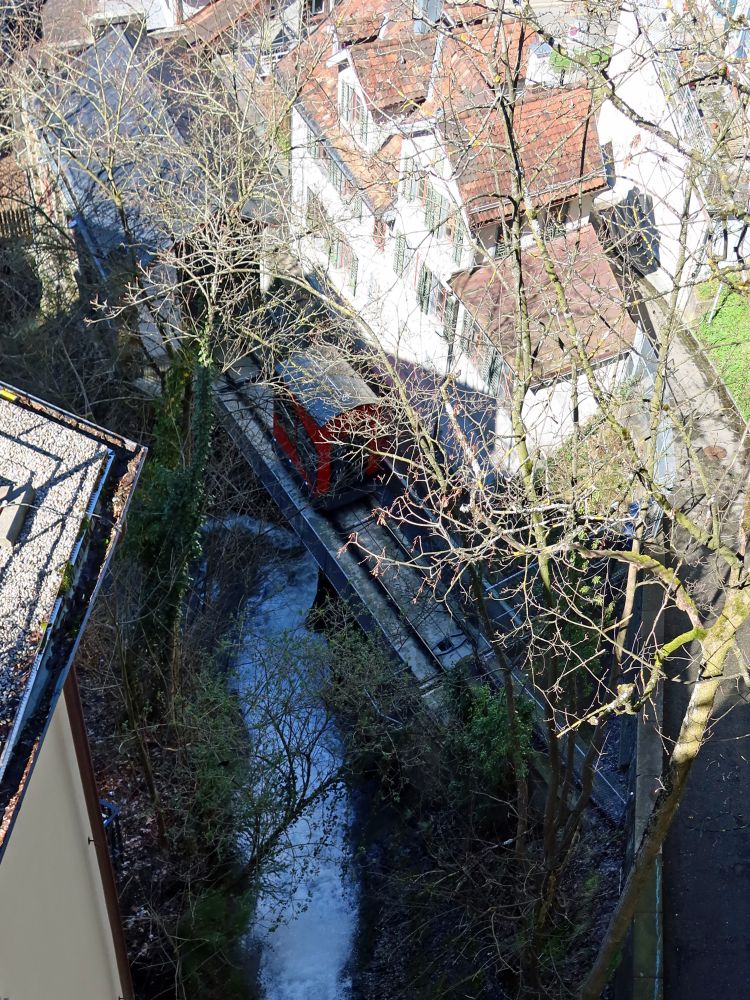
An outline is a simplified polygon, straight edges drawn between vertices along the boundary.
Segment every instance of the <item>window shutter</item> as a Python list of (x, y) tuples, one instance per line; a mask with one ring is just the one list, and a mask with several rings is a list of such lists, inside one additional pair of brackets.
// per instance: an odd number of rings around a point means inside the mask
[(351, 118), (351, 90), (348, 84), (344, 81), (342, 81), (341, 88), (341, 117), (347, 122), (349, 122)]
[(464, 240), (463, 229), (463, 225), (457, 220), (455, 231), (453, 247), (453, 261), (456, 265), (460, 265), (462, 260)]
[(369, 116), (366, 109), (363, 105), (360, 109), (359, 126), (359, 138), (362, 144), (366, 145), (368, 140), (369, 120)]
[(429, 231), (434, 231), (436, 224), (437, 202), (437, 197), (431, 186), (428, 186), (425, 210), (425, 220), (426, 226)]
[(443, 333), (445, 338), (449, 343), (453, 341), (456, 330), (458, 311), (458, 301), (453, 295), (449, 295), (445, 303)]
[(428, 311), (431, 280), (431, 272), (422, 264), (419, 268), (417, 286), (417, 296), (420, 310), (424, 313)]
[(356, 295), (357, 288), (358, 266), (358, 257), (352, 253), (352, 257), (350, 271), (350, 278), (349, 282), (352, 295)]
[(476, 367), (483, 381), (488, 385), (491, 366), (494, 353), (494, 349), (485, 334), (481, 333), (477, 339), (477, 362)]
[(460, 328), (459, 335), (459, 343), (463, 352), (470, 356), (475, 338), (474, 329), (474, 320), (466, 310), (463, 315), (463, 321)]
[(447, 198), (438, 194), (437, 199), (438, 203), (436, 224), (440, 236), (443, 237), (445, 235), (446, 225), (450, 212), (450, 205)]
[(400, 276), (403, 275), (404, 270), (406, 243), (405, 237), (400, 234), (396, 236), (394, 255), (394, 269), (396, 274)]
[(490, 353), (490, 362), (488, 368), (487, 381), (488, 387), (491, 393), (496, 394), (499, 385), (502, 363), (498, 352), (495, 348), (491, 348)]

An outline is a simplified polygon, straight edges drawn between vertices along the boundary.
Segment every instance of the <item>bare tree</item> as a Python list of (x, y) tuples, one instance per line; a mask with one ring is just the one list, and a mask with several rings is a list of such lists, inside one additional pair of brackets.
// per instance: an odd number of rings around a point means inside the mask
[[(703, 426), (718, 396), (691, 394), (687, 312), (710, 277), (716, 293), (744, 298), (747, 192), (738, 162), (747, 149), (747, 79), (737, 44), (744, 17), (691, 4), (683, 16), (626, 8), (600, 26), (593, 17), (574, 43), (530, 5), (520, 14), (496, 5), (425, 5), (415, 23), (411, 6), (395, 2), (376, 14), (349, 0), (333, 8), (270, 76), (244, 64), (240, 48), (189, 37), (163, 50), (134, 28), (114, 29), (82, 54), (48, 53), (28, 65), (15, 92), (33, 160), (53, 165), (64, 201), (86, 227), (93, 257), (127, 289), (107, 314), (128, 310), (153, 362), (186, 350), (198, 370), (230, 371), (249, 355), (256, 369), (255, 408), (268, 401), (276, 360), (320, 342), (332, 344), (377, 386), (381, 399), (383, 464), (401, 488), (383, 494), (377, 512), (404, 541), (398, 563), (418, 570), (426, 588), (489, 642), (492, 655), (477, 668), (503, 690), (515, 794), (512, 860), (519, 894), (508, 920), (522, 916), (529, 929), (513, 967), (530, 993), (548, 989), (550, 970), (539, 960), (555, 924), (560, 889), (581, 838), (603, 749), (617, 715), (645, 717), (680, 656), (689, 650), (698, 670), (680, 728), (668, 751), (662, 783), (600, 952), (580, 995), (600, 996), (712, 721), (746, 618), (744, 431), (721, 465), (706, 452)], [(531, 695), (544, 737), (544, 804), (533, 806), (518, 705)], [(688, 617), (684, 631), (660, 639), (656, 621), (675, 606)], [(399, 567), (355, 533), (349, 541), (387, 574)], [(702, 570), (718, 580), (719, 595), (707, 602), (695, 589)], [(651, 621), (638, 620), (645, 587), (659, 594)], [(113, 82), (107, 47), (115, 36), (125, 64)], [(713, 120), (696, 105), (718, 96), (724, 110)], [(701, 66), (689, 69), (699, 42)]]

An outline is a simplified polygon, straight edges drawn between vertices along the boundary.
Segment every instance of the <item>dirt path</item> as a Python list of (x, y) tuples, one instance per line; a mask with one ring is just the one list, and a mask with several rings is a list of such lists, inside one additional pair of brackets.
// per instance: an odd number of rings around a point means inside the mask
[[(693, 768), (685, 797), (663, 851), (663, 880), (664, 1000), (709, 1000), (750, 995), (750, 722), (750, 687), (742, 668), (734, 661), (716, 703), (710, 735)], [(741, 421), (711, 367), (685, 335), (674, 345), (670, 383), (682, 422), (690, 427), (692, 443), (708, 470), (709, 487), (723, 500), (726, 539), (735, 545), (748, 467), (747, 442)], [(675, 667), (665, 688), (663, 729), (667, 747), (678, 729), (698, 667), (700, 651), (696, 646)], [(721, 607), (722, 581), (718, 567), (709, 555), (686, 548), (694, 595), (703, 606)], [(665, 617), (665, 640), (687, 628), (685, 616), (673, 607)], [(686, 502), (699, 498), (702, 488), (684, 472), (678, 486)], [(739, 642), (744, 655), (750, 663), (750, 629)]]

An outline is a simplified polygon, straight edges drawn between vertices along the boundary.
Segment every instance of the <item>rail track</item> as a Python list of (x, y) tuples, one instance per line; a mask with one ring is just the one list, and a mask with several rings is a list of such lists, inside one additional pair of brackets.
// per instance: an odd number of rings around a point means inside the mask
[[(409, 541), (397, 528), (373, 513), (399, 487), (397, 482), (380, 484), (378, 490), (328, 513), (312, 506), (290, 462), (277, 451), (272, 436), (272, 399), (270, 389), (256, 382), (252, 368), (216, 380), (213, 394), (226, 429), (337, 593), (347, 601), (367, 633), (378, 635), (416, 679), (428, 703), (438, 711), (442, 701), (441, 684), (445, 674), (470, 654), (478, 657), (487, 676), (499, 684), (501, 677), (489, 642), (479, 630), (468, 621), (456, 601), (435, 592), (435, 586), (420, 569)], [(628, 801), (602, 770), (595, 770), (593, 797), (599, 808), (615, 822), (622, 822)], [(544, 708), (542, 700), (518, 668), (513, 670), (514, 685), (534, 704), (540, 722)], [(517, 628), (517, 614), (506, 601), (495, 601), (498, 627)], [(584, 747), (576, 743), (575, 768), (580, 775), (585, 757)]]

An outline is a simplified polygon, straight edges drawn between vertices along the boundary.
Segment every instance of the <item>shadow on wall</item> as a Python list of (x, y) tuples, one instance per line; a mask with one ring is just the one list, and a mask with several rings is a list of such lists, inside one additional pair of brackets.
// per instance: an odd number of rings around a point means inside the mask
[(600, 210), (599, 214), (605, 229), (608, 246), (640, 273), (646, 275), (658, 270), (661, 265), (659, 233), (655, 218), (653, 198), (633, 187), (628, 193), (625, 199), (610, 208)]
[(42, 296), (42, 285), (31, 253), (26, 246), (18, 242), (0, 244), (0, 329), (13, 330), (21, 323), (35, 315), (40, 305)]

